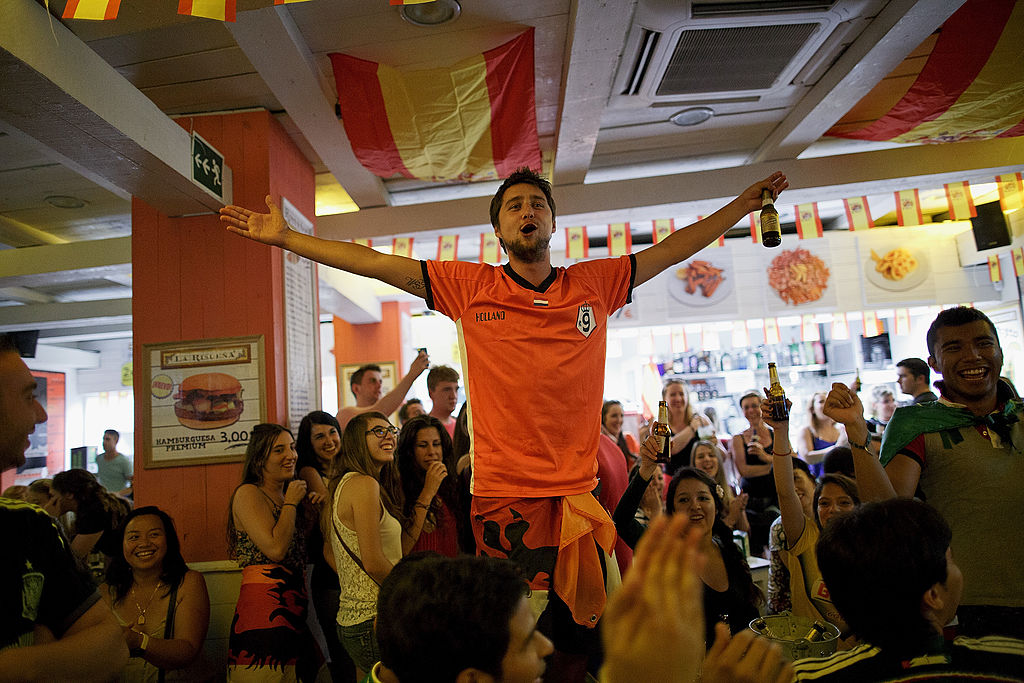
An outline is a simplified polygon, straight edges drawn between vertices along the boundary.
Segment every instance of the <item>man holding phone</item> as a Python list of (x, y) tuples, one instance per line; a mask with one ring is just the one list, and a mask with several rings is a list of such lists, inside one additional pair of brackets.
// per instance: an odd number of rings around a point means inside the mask
[(361, 413), (374, 411), (389, 415), (399, 409), (416, 378), (429, 366), (429, 359), (425, 349), (419, 349), (418, 353), (405, 376), (397, 383), (394, 389), (382, 396), (383, 386), (381, 368), (375, 364), (368, 364), (361, 367), (350, 377), (350, 389), (356, 400), (356, 405), (343, 407), (336, 416), (342, 431), (352, 418)]

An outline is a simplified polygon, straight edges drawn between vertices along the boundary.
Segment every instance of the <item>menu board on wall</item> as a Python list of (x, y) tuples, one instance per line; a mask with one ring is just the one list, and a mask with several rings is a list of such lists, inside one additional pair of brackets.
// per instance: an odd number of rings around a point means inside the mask
[[(283, 264), (286, 368), (287, 384), (287, 410), (289, 426), (296, 431), (302, 418), (308, 413), (320, 408), (319, 335), (316, 279), (317, 274), (315, 265), (309, 260), (287, 251), (283, 251)], [(313, 235), (313, 223), (286, 199), (282, 197), (282, 210), (286, 221), (296, 231), (309, 235)]]
[(239, 461), (243, 459), (250, 432), (255, 425), (266, 421), (263, 350), (263, 336), (148, 344), (143, 347), (145, 388), (142, 421), (145, 468), (163, 467)]
[(833, 260), (828, 240), (814, 239), (795, 243), (789, 242), (779, 250), (771, 252), (771, 257), (764, 268), (762, 278), (765, 295), (765, 306), (768, 311), (776, 313), (800, 313), (835, 310), (838, 300), (837, 288), (834, 283)]

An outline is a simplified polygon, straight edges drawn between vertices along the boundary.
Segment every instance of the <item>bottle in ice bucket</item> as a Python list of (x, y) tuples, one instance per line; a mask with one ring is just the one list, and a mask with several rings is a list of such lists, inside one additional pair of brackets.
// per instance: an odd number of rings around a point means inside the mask
[(652, 433), (660, 438), (660, 453), (657, 462), (668, 463), (670, 460), (670, 438), (671, 433), (668, 421), (668, 413), (667, 402), (663, 400), (659, 402), (658, 416), (657, 420), (652, 427)]
[(769, 362), (768, 365), (770, 385), (768, 391), (767, 399), (769, 403), (772, 419), (775, 421), (786, 421), (789, 417), (789, 413), (786, 404), (786, 396), (779, 380), (777, 368), (775, 363)]
[(812, 626), (808, 632), (804, 637), (807, 640), (811, 642), (816, 642), (822, 640), (827, 630), (824, 624), (818, 621), (814, 621)]
[(781, 229), (779, 215), (774, 206), (772, 192), (767, 189), (762, 189), (762, 207), (760, 216), (761, 238), (763, 246), (768, 247), (775, 247), (781, 245)]

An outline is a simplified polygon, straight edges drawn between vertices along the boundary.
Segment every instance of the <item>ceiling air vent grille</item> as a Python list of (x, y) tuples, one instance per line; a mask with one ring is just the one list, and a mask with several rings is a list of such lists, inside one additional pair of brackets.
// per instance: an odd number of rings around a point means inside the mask
[(692, 18), (702, 18), (732, 16), (742, 16), (756, 14), (761, 15), (770, 13), (789, 12), (823, 12), (831, 10), (835, 4), (835, 0), (743, 0), (721, 1), (707, 1), (695, 0), (692, 5), (691, 12)]
[(641, 84), (650, 64), (652, 56), (661, 36), (660, 32), (644, 29), (641, 39), (636, 59), (622, 94), (627, 95), (637, 95)]
[(762, 90), (770, 88), (789, 63), (819, 26), (817, 23), (807, 23), (689, 30), (682, 31), (656, 92), (656, 96), (666, 96), (746, 90)]

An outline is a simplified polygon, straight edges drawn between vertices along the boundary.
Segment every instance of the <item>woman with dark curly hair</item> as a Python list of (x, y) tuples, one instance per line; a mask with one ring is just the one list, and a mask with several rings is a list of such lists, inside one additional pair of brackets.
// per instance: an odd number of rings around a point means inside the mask
[(171, 517), (157, 506), (145, 506), (129, 512), (119, 531), (122, 542), (122, 552), (112, 560), (100, 590), (122, 627), (132, 657), (120, 677), (121, 681), (163, 681), (165, 671), (185, 668), (196, 658), (202, 649), (209, 623), (209, 599), (203, 575), (196, 571), (189, 570), (181, 553), (179, 540)]
[[(75, 517), (70, 536), (72, 553), (83, 562), (93, 550), (103, 554), (107, 562), (121, 554), (118, 529), (132, 507), (127, 500), (106, 491), (93, 474), (83, 469), (71, 469), (55, 475), (50, 486), (57, 516), (73, 511)], [(98, 579), (102, 582), (102, 571)]]
[[(703, 585), (706, 644), (710, 647), (715, 638), (716, 622), (725, 622), (733, 634), (743, 631), (759, 613), (758, 608), (764, 599), (753, 581), (746, 560), (732, 539), (732, 532), (724, 523), (725, 506), (721, 487), (703, 471), (690, 467), (679, 469), (669, 484), (666, 501), (666, 514), (671, 515), (687, 515), (690, 529), (698, 529), (701, 534), (700, 548), (706, 560), (699, 572)], [(651, 436), (641, 445), (641, 463), (615, 511), (614, 517), (618, 533), (631, 547), (635, 546), (646, 529), (634, 519), (637, 506), (658, 465), (656, 458), (661, 449), (659, 437)]]
[(451, 439), (440, 420), (426, 413), (410, 419), (403, 427), (399, 435), (396, 450), (396, 458), (403, 494), (403, 554), (430, 550), (449, 557), (457, 556), (466, 531), (464, 522), (466, 515), (460, 500), (460, 489)]

